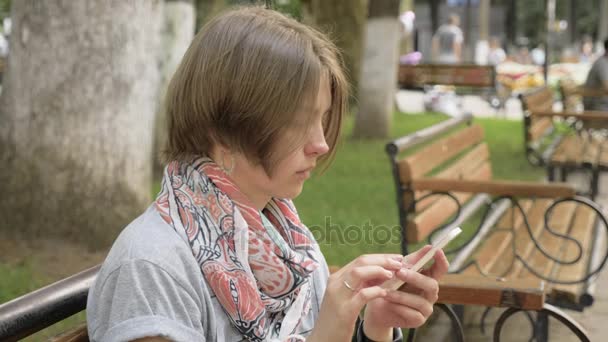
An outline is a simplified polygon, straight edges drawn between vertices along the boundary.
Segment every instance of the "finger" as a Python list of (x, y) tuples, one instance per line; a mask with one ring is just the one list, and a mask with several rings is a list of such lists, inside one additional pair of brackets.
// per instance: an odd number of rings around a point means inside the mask
[(411, 265), (413, 265), (427, 253), (432, 247), (431, 245), (427, 245), (412, 253), (404, 257), (404, 263)]
[(344, 275), (345, 280), (355, 288), (355, 290), (364, 287), (376, 286), (394, 277), (394, 272), (386, 269), (380, 266), (371, 265), (373, 266), (367, 266), (353, 267), (350, 273)]
[(410, 293), (399, 291), (389, 291), (384, 299), (397, 305), (401, 305), (409, 307), (423, 314), (424, 317), (427, 318), (433, 313), (433, 304), (428, 301), (424, 298), (420, 296)]
[(364, 305), (373, 300), (379, 298), (386, 297), (388, 291), (384, 289), (379, 286), (375, 286), (371, 287), (368, 287), (360, 289), (350, 303), (356, 307), (350, 309), (356, 310), (357, 313), (362, 309)]
[(416, 328), (420, 326), (426, 322), (426, 317), (420, 312), (414, 309), (407, 306), (390, 306), (390, 315), (396, 318), (399, 327), (406, 328)]
[(437, 301), (438, 297), (438, 282), (434, 279), (420, 273), (405, 269), (403, 269), (396, 273), (397, 277), (407, 283), (409, 287), (413, 287), (422, 291), (426, 299), (433, 303)]
[(438, 280), (447, 273), (449, 267), (449, 263), (446, 256), (442, 250), (438, 250), (434, 256), (434, 262), (430, 269), (424, 271), (423, 274), (427, 275), (436, 280)]
[(373, 265), (380, 266), (386, 269), (396, 271), (400, 269), (402, 265), (403, 256), (398, 254), (368, 254), (360, 256), (347, 265), (352, 267), (361, 266), (368, 266)]

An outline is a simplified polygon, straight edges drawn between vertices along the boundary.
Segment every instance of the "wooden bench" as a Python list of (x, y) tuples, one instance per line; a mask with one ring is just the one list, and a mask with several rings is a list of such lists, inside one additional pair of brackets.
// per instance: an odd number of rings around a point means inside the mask
[(401, 87), (407, 89), (422, 89), (426, 86), (431, 85), (452, 85), (458, 87), (487, 88), (494, 89), (496, 84), (496, 72), (493, 66), (470, 64), (428, 64), (406, 65), (401, 64), (399, 68), (398, 80)]
[(594, 199), (598, 192), (599, 172), (608, 170), (608, 141), (605, 137), (594, 134), (594, 128), (608, 124), (608, 113), (595, 111), (585, 111), (571, 110), (574, 105), (573, 100), (564, 101), (566, 105), (564, 110), (558, 111), (553, 110), (554, 98), (553, 93), (548, 87), (542, 87), (519, 96), (524, 110), (524, 134), (526, 155), (531, 164), (538, 166), (545, 166), (547, 170), (547, 178), (553, 181), (556, 177), (556, 171), (560, 172), (561, 181), (566, 181), (568, 172), (575, 170), (585, 170), (591, 173), (589, 189), (590, 198)]
[(403, 64), (399, 66), (398, 77), (398, 82), (401, 89), (413, 89), (424, 90), (426, 87), (436, 85), (450, 85), (459, 88), (459, 94), (464, 92), (461, 89), (466, 89), (465, 93), (470, 92), (482, 93), (488, 99), (492, 105), (496, 107), (500, 106), (502, 102), (497, 93), (496, 72), (494, 66), (470, 64), (425, 64), (409, 65)]
[[(469, 224), (474, 231), (466, 240), (445, 248), (451, 259), (450, 272), (467, 276), (505, 279), (512, 282), (542, 280), (546, 282), (544, 289), (547, 304), (581, 311), (593, 303), (593, 280), (608, 258), (608, 251), (599, 248), (601, 230), (608, 230), (606, 219), (593, 201), (575, 195), (575, 191), (570, 185), (497, 180), (493, 179), (489, 148), (485, 141), (482, 127), (472, 124), (471, 114), (458, 118), (454, 118), (390, 142), (386, 147), (393, 168), (402, 237), (402, 251), (407, 254), (410, 245), (429, 241), (443, 228), (466, 224), (477, 214), (482, 213), (479, 225)], [(538, 316), (538, 327), (546, 327), (547, 318), (544, 314)], [(538, 334), (549, 334), (547, 329), (537, 329)], [(453, 301), (468, 304), (464, 297)]]

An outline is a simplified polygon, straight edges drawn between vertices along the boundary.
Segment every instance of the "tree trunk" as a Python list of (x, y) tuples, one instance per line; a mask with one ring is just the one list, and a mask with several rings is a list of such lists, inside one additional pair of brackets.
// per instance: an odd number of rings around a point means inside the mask
[(482, 40), (487, 41), (489, 40), (490, 14), (491, 7), (490, 4), (490, 0), (480, 0), (479, 7), (479, 36), (478, 40)]
[(162, 3), (158, 0), (109, 1), (37, 0), (19, 0), (12, 3), (12, 20), (11, 49), (4, 81), (0, 111), (0, 193), (0, 232), (35, 240), (41, 237), (54, 236), (83, 242), (94, 248), (106, 247), (123, 227), (144, 210), (151, 200), (151, 178), (153, 127), (159, 80), (158, 57)]
[(389, 134), (397, 82), (399, 41), (401, 29), (398, 21), (399, 9), (399, 0), (374, 0), (370, 2), (364, 58), (362, 69), (359, 95), (360, 103), (355, 123), (354, 138), (386, 138)]
[(352, 89), (356, 91), (358, 86), (361, 67), (361, 62), (363, 50), (363, 38), (367, 14), (367, 8), (368, 0), (353, 0), (349, 1), (333, 0), (302, 0), (302, 12), (303, 22), (312, 26), (316, 27), (323, 32), (328, 33), (332, 39), (340, 49), (342, 51), (347, 72), (352, 85)]
[(506, 36), (507, 40), (506, 44), (509, 50), (515, 45), (517, 36), (517, 0), (507, 0), (508, 5), (507, 6), (507, 19), (505, 20), (506, 28)]
[(186, 0), (172, 1), (166, 0), (164, 8), (164, 23), (162, 27), (161, 68), (161, 73), (160, 90), (158, 98), (158, 112), (156, 116), (154, 148), (155, 152), (154, 161), (154, 180), (161, 177), (164, 165), (161, 161), (160, 157), (167, 141), (167, 135), (166, 118), (164, 104), (164, 98), (168, 84), (183, 56), (190, 44), (194, 35), (196, 16), (193, 0)]
[(605, 13), (608, 13), (608, 0), (600, 0), (600, 12), (598, 23), (598, 40), (600, 45), (603, 46), (604, 40), (608, 39), (608, 15)]
[(433, 34), (436, 32), (440, 25), (439, 20), (439, 6), (440, 8), (439, 0), (430, 0), (429, 3), (430, 8), (431, 24), (431, 29)]

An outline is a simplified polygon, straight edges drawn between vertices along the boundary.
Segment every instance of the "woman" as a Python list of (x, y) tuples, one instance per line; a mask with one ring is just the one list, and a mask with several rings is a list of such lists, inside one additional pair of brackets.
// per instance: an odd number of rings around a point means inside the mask
[[(169, 120), (168, 161), (160, 193), (154, 204), (123, 231), (114, 244), (89, 295), (87, 310), (89, 335), (92, 341), (156, 340), (197, 341), (298, 341), (349, 341), (356, 328), (355, 338), (361, 340), (390, 341), (401, 338), (398, 328), (420, 326), (431, 313), (438, 291), (437, 278), (447, 271), (447, 261), (442, 253), (436, 254), (434, 266), (423, 275), (406, 270), (399, 255), (383, 254), (361, 256), (330, 276), (324, 259), (310, 232), (300, 221), (291, 200), (299, 194), (305, 181), (319, 162), (326, 161), (334, 153), (347, 98), (347, 85), (336, 49), (322, 34), (276, 12), (258, 8), (244, 8), (231, 11), (213, 20), (196, 36), (171, 82), (167, 96), (167, 111)], [(408, 292), (388, 291), (378, 286), (394, 277), (408, 282)], [(366, 305), (364, 320), (356, 327), (359, 312)]]

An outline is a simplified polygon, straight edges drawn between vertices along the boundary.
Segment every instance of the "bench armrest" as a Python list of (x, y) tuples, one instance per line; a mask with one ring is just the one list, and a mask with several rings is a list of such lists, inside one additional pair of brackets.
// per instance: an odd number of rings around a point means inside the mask
[(591, 121), (608, 121), (608, 112), (602, 111), (596, 111), (588, 110), (583, 112), (567, 111), (558, 111), (560, 112), (552, 111), (531, 111), (530, 114), (531, 116), (542, 117), (571, 117), (576, 118), (580, 120)]
[(555, 183), (547, 184), (535, 182), (511, 181), (486, 181), (468, 180), (429, 178), (417, 179), (412, 181), (412, 188), (416, 190), (422, 190), (452, 192), (485, 193), (498, 196), (514, 196), (551, 198), (572, 197), (576, 195), (575, 189), (571, 186), (565, 183)]
[(479, 305), (491, 307), (512, 307), (527, 310), (541, 310), (545, 302), (545, 284), (542, 280), (534, 279), (521, 279), (513, 280), (495, 279), (481, 276), (457, 274), (446, 274), (439, 282), (439, 298), (437, 302), (447, 304)]

